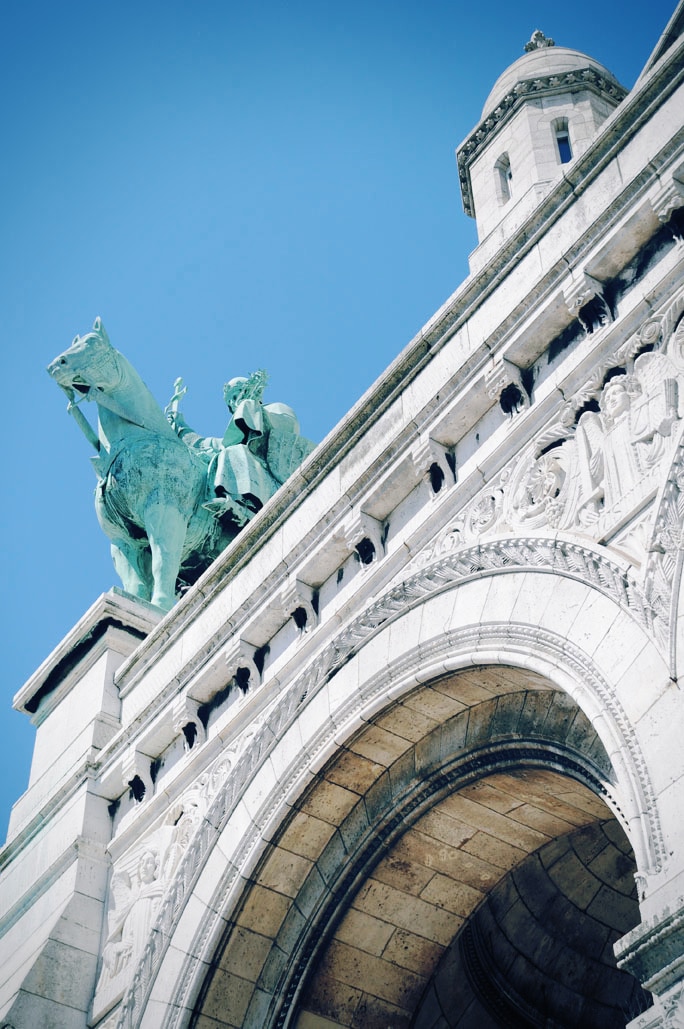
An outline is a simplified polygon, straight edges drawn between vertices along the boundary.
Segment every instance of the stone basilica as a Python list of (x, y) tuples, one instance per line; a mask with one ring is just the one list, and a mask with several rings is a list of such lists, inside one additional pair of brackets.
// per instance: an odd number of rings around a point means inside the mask
[(680, 4), (630, 93), (597, 61), (535, 33), (522, 56), (498, 78), (470, 135), (457, 150), (462, 196), (480, 234), (469, 276), (327, 439), (314, 451), (167, 615), (115, 589), (99, 599), (15, 697), (37, 728), (29, 788), (14, 806), (7, 843), (0, 855), (0, 1024), (8, 1029), (336, 1029), (431, 1029), (684, 1027), (684, 174), (684, 6)]

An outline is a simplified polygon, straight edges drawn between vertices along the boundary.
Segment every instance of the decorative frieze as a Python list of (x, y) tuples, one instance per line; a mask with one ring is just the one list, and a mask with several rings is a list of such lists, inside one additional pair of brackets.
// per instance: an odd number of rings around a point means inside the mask
[[(111, 872), (102, 960), (93, 1007), (94, 1016), (99, 1017), (120, 998), (140, 962), (159, 912), (162, 899), (181, 870), (181, 861), (191, 841), (197, 847), (197, 836), (204, 814), (246, 745), (258, 728), (258, 720), (225, 750), (198, 778), (178, 802), (173, 805), (156, 825), (115, 861)], [(181, 875), (181, 882), (187, 887), (187, 870)]]
[[(651, 318), (601, 362), (586, 382), (560, 410), (554, 423), (546, 428), (471, 500), (441, 536), (463, 547), (489, 536), (533, 531), (577, 530), (602, 542), (609, 539), (653, 499), (667, 474), (680, 432), (680, 381), (684, 380), (683, 331), (681, 325), (663, 341), (663, 326), (668, 320), (669, 310), (664, 318)], [(586, 294), (577, 292), (578, 305)]]

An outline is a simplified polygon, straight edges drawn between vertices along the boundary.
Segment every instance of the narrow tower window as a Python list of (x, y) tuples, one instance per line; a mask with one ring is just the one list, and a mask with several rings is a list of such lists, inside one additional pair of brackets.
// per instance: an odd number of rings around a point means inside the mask
[(567, 119), (563, 118), (557, 120), (554, 124), (554, 129), (558, 154), (562, 164), (568, 163), (572, 158), (572, 150), (570, 142), (568, 123)]
[(512, 174), (510, 160), (507, 153), (503, 153), (497, 161), (495, 165), (495, 171), (497, 182), (497, 190), (501, 204), (507, 203), (512, 198)]

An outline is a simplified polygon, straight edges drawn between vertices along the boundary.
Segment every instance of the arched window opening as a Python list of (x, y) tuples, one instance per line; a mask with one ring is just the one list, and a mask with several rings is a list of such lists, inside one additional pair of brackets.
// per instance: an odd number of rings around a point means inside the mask
[(497, 179), (498, 192), (499, 198), (502, 204), (508, 203), (512, 196), (512, 173), (510, 161), (507, 153), (503, 153), (494, 166)]
[(570, 140), (568, 122), (567, 118), (556, 119), (554, 126), (554, 130), (556, 142), (560, 163), (563, 164), (570, 162), (573, 155)]

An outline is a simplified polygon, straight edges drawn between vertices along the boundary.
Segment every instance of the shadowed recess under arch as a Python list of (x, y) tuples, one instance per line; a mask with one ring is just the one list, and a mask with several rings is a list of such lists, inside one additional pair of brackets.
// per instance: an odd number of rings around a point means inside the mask
[[(198, 1027), (297, 1026), (304, 1029), (329, 1022), (342, 1026), (409, 1025), (447, 949), (470, 918), (509, 873), (546, 846), (586, 826), (607, 822), (612, 812), (600, 797), (605, 796), (616, 810), (610, 761), (593, 727), (574, 702), (537, 674), (501, 666), (459, 672), (423, 687), (377, 714), (316, 776), (308, 791), (300, 798), (252, 877), (199, 996), (193, 1024)], [(629, 896), (630, 914), (613, 933), (621, 934), (638, 921), (637, 903)]]

